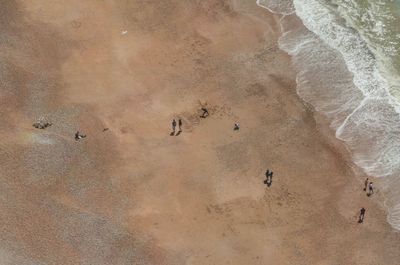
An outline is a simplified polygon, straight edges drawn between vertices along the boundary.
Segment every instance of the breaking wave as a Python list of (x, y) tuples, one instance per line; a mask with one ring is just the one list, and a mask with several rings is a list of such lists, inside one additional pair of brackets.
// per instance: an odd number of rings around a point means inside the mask
[[(292, 56), (293, 63), (297, 73), (297, 91), (300, 97), (328, 117), (331, 122), (331, 126), (336, 132), (336, 137), (346, 143), (352, 155), (354, 163), (361, 168), (370, 176), (383, 177), (382, 186), (386, 199), (385, 204), (388, 209), (388, 222), (395, 228), (400, 230), (400, 107), (398, 99), (393, 96), (394, 86), (387, 77), (387, 72), (382, 69), (379, 54), (385, 55), (384, 49), (379, 49), (371, 46), (372, 41), (364, 36), (354, 27), (350, 27), (350, 23), (340, 11), (340, 5), (316, 0), (300, 0), (288, 1), (258, 0), (257, 4), (274, 12), (283, 14), (281, 21), (282, 35), (279, 41), (280, 48)], [(376, 33), (382, 35), (375, 29)]]

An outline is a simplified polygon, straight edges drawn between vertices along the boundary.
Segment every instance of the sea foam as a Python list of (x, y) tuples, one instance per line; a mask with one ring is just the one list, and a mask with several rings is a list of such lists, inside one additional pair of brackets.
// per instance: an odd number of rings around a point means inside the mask
[(293, 2), (292, 0), (282, 0), (278, 1), (274, 0), (257, 0), (257, 4), (262, 7), (267, 9), (271, 12), (273, 13), (282, 14), (286, 15), (294, 13), (294, 9)]
[[(400, 178), (400, 124), (399, 105), (396, 99), (389, 92), (389, 85), (380, 73), (375, 56), (364, 39), (352, 28), (348, 27), (344, 20), (335, 10), (334, 6), (330, 6), (323, 1), (311, 0), (294, 0), (293, 5), (296, 14), (289, 15), (286, 9), (281, 20), (282, 35), (279, 41), (279, 47), (292, 56), (293, 63), (297, 72), (297, 92), (302, 99), (311, 104), (330, 119), (332, 128), (336, 131), (336, 137), (344, 141), (351, 153), (355, 164), (361, 168), (370, 176), (383, 177), (382, 186), (386, 199), (385, 203), (389, 209), (388, 220), (393, 227), (400, 229)], [(259, 5), (269, 4), (274, 1), (266, 1), (258, 0)], [(268, 7), (278, 13), (279, 9), (276, 4)]]

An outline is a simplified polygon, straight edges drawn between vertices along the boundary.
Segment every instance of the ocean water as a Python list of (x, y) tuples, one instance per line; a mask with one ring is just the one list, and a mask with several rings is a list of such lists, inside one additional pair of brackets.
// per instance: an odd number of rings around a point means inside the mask
[(279, 47), (292, 56), (293, 64), (297, 72), (297, 91), (300, 97), (314, 106), (316, 110), (325, 114), (331, 120), (331, 126), (336, 132), (336, 137), (346, 143), (354, 162), (369, 175), (382, 178), (381, 190), (385, 196), (385, 202), (388, 212), (387, 220), (395, 228), (400, 230), (400, 26), (400, 0), (257, 0), (258, 5), (267, 8), (272, 12), (282, 14), (281, 23), (282, 35), (279, 41)]

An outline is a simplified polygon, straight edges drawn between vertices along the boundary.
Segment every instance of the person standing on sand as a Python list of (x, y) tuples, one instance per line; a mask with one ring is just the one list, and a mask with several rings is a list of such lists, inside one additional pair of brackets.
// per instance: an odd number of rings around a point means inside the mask
[(269, 180), (269, 169), (267, 169), (266, 173), (265, 171), (266, 180), (264, 180), (264, 184), (268, 184)]
[(369, 180), (369, 178), (366, 178), (364, 185), (365, 183), (364, 188), (363, 190), (366, 191), (368, 186)]
[(273, 172), (272, 170), (271, 173), (270, 171), (267, 177), (268, 181), (267, 185), (270, 186), (271, 186), (272, 182)]
[(363, 223), (366, 210), (363, 206), (360, 211), (360, 213), (358, 223)]
[(173, 119), (172, 124), (173, 135), (174, 133), (175, 135), (176, 126), (177, 124), (175, 119)]
[(373, 182), (370, 182), (368, 186), (368, 190), (369, 188), (368, 192), (368, 196), (372, 195), (374, 192), (373, 187), (372, 183), (373, 185)]

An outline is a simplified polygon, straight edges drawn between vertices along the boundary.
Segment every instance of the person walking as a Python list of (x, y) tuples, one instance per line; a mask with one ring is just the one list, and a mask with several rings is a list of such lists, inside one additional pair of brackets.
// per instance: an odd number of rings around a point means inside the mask
[(363, 206), (360, 210), (359, 218), (358, 223), (363, 223), (366, 210)]
[(374, 193), (373, 186), (373, 182), (370, 182), (368, 186), (368, 196), (372, 195)]
[(369, 180), (369, 178), (366, 178), (364, 185), (364, 189), (362, 190), (366, 191), (368, 186)]
[(269, 172), (270, 172), (268, 168), (265, 174), (268, 181), (269, 176)]

